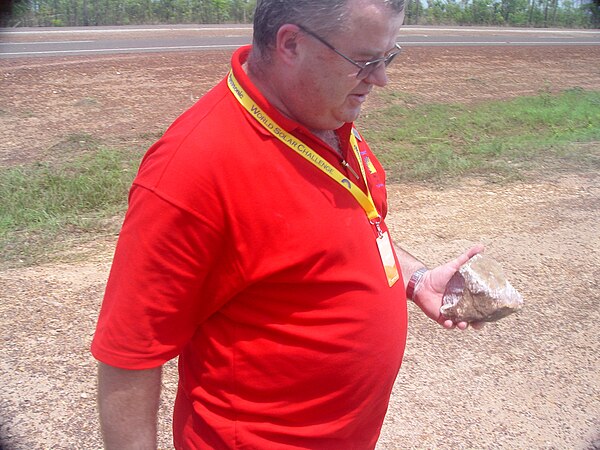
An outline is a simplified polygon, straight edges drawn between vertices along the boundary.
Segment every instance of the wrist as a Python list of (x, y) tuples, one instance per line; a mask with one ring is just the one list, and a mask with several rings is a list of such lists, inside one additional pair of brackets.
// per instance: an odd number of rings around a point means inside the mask
[(423, 280), (424, 276), (428, 269), (426, 267), (422, 267), (414, 272), (410, 278), (407, 284), (406, 289), (406, 298), (410, 300), (414, 301), (416, 294), (420, 287)]

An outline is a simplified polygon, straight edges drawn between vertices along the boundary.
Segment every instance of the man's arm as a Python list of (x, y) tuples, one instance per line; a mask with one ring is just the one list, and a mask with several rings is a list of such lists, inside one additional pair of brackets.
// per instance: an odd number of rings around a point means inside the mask
[(396, 253), (400, 266), (401, 272), (404, 282), (406, 288), (409, 281), (412, 275), (418, 270), (425, 267), (425, 265), (412, 255), (400, 247), (394, 243)]
[[(478, 245), (471, 248), (461, 255), (454, 259), (444, 264), (433, 269), (427, 270), (415, 288), (413, 296), (413, 301), (427, 316), (446, 328), (452, 328), (456, 326), (461, 329), (466, 329), (470, 324), (463, 322), (455, 323), (451, 320), (445, 318), (440, 312), (440, 308), (442, 304), (442, 299), (446, 286), (455, 272), (474, 255), (483, 251), (483, 246)], [(395, 246), (405, 284), (405, 288), (411, 277), (418, 269), (426, 267), (419, 261), (413, 256), (399, 247)], [(477, 324), (473, 323), (474, 328), (481, 328), (483, 324)]]
[(160, 398), (162, 367), (144, 370), (127, 370), (114, 367), (103, 363), (99, 363), (98, 372), (98, 405), (100, 417), (100, 422), (105, 449), (132, 450), (156, 450), (157, 416)]

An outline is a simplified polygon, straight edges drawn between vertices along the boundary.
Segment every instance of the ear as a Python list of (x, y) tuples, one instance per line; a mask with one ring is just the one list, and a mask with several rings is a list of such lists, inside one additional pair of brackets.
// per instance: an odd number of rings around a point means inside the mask
[(293, 62), (294, 60), (298, 58), (301, 48), (301, 43), (303, 36), (298, 26), (291, 24), (285, 24), (277, 31), (276, 51), (281, 59), (289, 63)]

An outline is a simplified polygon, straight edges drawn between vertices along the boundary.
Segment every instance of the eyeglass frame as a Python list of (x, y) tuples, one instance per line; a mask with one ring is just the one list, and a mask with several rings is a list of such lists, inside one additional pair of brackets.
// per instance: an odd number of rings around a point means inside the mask
[[(391, 52), (387, 56), (362, 63), (356, 61), (343, 54), (327, 41), (315, 33), (303, 26), (298, 24), (295, 25), (299, 27), (298, 28), (314, 38), (343, 58), (355, 66), (359, 68), (359, 70), (356, 75), (356, 79), (363, 80), (369, 76), (377, 68), (379, 64), (383, 63), (384, 67), (386, 67), (392, 62), (394, 58), (402, 52), (402, 48), (397, 42)], [(397, 48), (397, 52), (393, 50)]]

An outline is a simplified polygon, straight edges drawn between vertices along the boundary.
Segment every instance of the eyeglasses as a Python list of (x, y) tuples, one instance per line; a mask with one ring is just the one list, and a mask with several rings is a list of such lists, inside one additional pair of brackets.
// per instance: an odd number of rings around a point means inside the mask
[(355, 66), (360, 68), (355, 77), (359, 80), (364, 80), (378, 68), (383, 64), (386, 67), (392, 62), (397, 55), (401, 53), (402, 49), (399, 44), (395, 44), (394, 49), (387, 56), (362, 63), (354, 60), (348, 57), (339, 51), (333, 46), (318, 35), (301, 25), (297, 25), (301, 30), (313, 37), (319, 41), (340, 56)]

